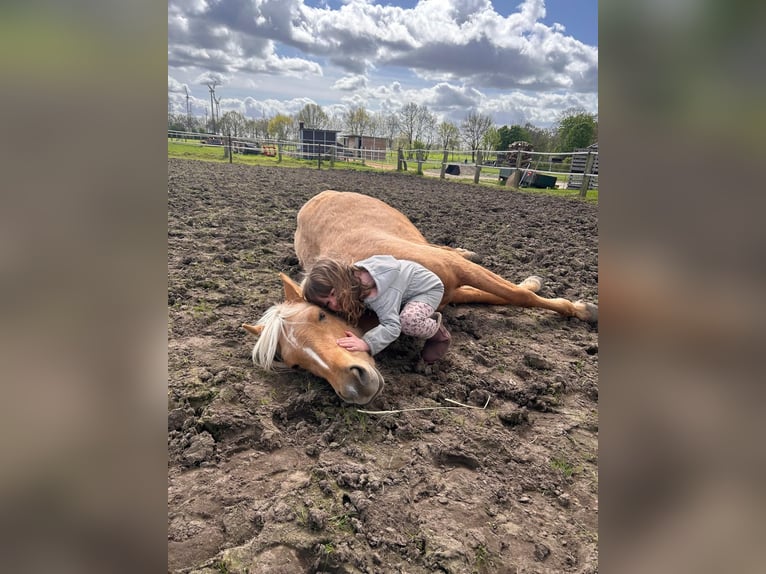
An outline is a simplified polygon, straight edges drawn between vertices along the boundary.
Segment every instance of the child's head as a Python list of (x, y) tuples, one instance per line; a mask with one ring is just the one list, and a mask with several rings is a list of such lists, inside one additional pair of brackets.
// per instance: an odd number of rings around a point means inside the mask
[(329, 308), (345, 316), (353, 325), (357, 323), (365, 308), (362, 300), (370, 291), (362, 285), (355, 272), (360, 268), (331, 259), (320, 259), (315, 262), (305, 277), (302, 284), (304, 298), (308, 301), (328, 308), (328, 299), (334, 300), (336, 308)]

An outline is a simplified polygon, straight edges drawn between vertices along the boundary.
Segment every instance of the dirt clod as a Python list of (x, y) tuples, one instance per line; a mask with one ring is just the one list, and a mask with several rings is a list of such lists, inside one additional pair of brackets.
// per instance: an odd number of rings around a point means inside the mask
[[(563, 572), (586, 574), (598, 571), (598, 331), (596, 326), (543, 310), (493, 306), (449, 306), (443, 310), (444, 323), (452, 335), (452, 346), (443, 360), (425, 369), (417, 361), (423, 341), (403, 336), (375, 358), (387, 382), (383, 393), (364, 409), (404, 411), (374, 416), (342, 402), (325, 381), (300, 370), (265, 373), (251, 363), (254, 338), (239, 325), (254, 322), (283, 297), (279, 271), (300, 280), (302, 270), (292, 246), (297, 211), (310, 197), (325, 189), (354, 191), (379, 197), (411, 218), (428, 240), (471, 250), (493, 272), (517, 283), (534, 274), (546, 279), (539, 295), (598, 302), (598, 207), (578, 201), (402, 174), (261, 167), (169, 159), (168, 202), (168, 573), (240, 573), (462, 572)], [(454, 406), (448, 399), (478, 408), (407, 410), (413, 408)]]

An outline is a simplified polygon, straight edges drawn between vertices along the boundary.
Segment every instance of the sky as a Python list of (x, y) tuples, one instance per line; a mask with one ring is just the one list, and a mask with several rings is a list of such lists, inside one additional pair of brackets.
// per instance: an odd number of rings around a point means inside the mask
[(490, 116), (497, 126), (530, 123), (538, 127), (552, 127), (565, 110), (576, 108), (598, 113), (598, 0), (168, 0), (168, 87), (169, 109), (174, 113), (185, 113), (187, 90), (194, 115), (203, 116), (210, 107), (210, 94), (207, 84), (215, 80), (221, 113), (234, 109), (249, 118), (270, 118), (278, 113), (294, 115), (307, 104), (318, 104), (327, 114), (340, 113), (352, 106), (362, 106), (369, 112), (392, 112), (411, 102), (425, 106), (441, 120), (459, 123), (472, 111)]

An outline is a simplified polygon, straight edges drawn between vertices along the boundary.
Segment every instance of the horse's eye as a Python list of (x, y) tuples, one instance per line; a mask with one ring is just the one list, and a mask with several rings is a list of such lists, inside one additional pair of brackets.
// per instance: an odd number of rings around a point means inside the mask
[(318, 320), (321, 321), (325, 320), (326, 316), (325, 312), (321, 311), (319, 313)]

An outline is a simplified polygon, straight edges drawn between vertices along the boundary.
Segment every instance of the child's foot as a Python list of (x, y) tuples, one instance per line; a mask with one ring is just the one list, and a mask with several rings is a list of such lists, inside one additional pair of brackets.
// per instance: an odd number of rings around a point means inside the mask
[(451, 336), (439, 319), (439, 326), (436, 334), (426, 341), (421, 352), (421, 356), (426, 364), (431, 364), (439, 360), (446, 354), (451, 342)]

